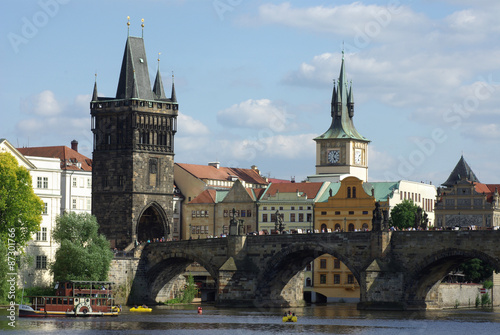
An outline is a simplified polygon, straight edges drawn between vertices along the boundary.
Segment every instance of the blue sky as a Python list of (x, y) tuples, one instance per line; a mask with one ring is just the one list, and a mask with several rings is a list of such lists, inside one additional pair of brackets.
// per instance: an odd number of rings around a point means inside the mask
[(369, 146), (369, 181), (380, 181), (404, 179), (439, 184), (444, 182), (462, 154), (483, 183), (498, 183), (500, 125), (500, 22), (498, 18), (500, 3), (494, 0), (382, 1), (275, 1), (253, 0), (92, 1), (60, 0), (16, 1), (1, 2), (0, 95), (2, 101), (0, 135), (17, 146), (70, 145), (71, 140), (78, 139), (80, 152), (90, 157), (92, 145), (89, 104), (96, 73), (99, 95), (115, 96), (127, 31), (127, 16), (131, 17), (130, 36), (141, 36), (141, 18), (145, 19), (144, 36), (151, 79), (156, 71), (160, 52), (160, 67), (166, 91), (170, 91), (172, 70), (175, 75), (176, 92), (180, 106), (175, 150), (177, 162), (201, 164), (216, 160), (225, 166), (249, 167), (256, 164), (265, 176), (288, 179), (293, 176), (299, 181), (315, 173), (315, 144), (312, 139), (328, 129), (330, 122), (330, 103), (333, 79), (338, 77), (343, 47), (348, 80), (352, 80), (355, 100), (354, 123), (359, 132), (372, 141)]

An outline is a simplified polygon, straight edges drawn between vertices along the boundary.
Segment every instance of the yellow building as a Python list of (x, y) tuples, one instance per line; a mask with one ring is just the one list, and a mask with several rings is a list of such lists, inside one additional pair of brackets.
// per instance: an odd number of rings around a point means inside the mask
[[(375, 198), (367, 193), (363, 187), (363, 181), (355, 177), (347, 177), (340, 182), (336, 194), (332, 189), (332, 193), (324, 201), (316, 203), (314, 211), (315, 213), (315, 230), (325, 233), (338, 233), (344, 231), (354, 232), (358, 231), (371, 230), (372, 213), (375, 206)], [(325, 301), (337, 301), (342, 300), (347, 302), (359, 300), (359, 285), (353, 275), (347, 267), (336, 258), (328, 254), (325, 254), (314, 260), (313, 281), (314, 291), (316, 294), (316, 302)]]

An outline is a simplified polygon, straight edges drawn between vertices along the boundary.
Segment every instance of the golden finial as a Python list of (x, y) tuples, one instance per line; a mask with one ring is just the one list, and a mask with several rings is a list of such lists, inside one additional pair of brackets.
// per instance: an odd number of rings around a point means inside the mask
[(127, 34), (129, 37), (130, 22), (130, 16), (127, 16)]
[(144, 25), (144, 20), (142, 17), (141, 21), (142, 33), (142, 37), (143, 39)]
[(158, 62), (160, 62), (160, 58), (161, 52), (158, 52)]

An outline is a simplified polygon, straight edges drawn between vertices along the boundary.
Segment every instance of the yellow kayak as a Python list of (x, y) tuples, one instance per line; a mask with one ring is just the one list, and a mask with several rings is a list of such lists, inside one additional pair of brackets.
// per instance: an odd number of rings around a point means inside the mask
[(121, 308), (118, 306), (112, 306), (111, 310), (113, 311), (111, 312), (119, 312), (117, 313), (121, 312)]
[(297, 316), (283, 316), (282, 321), (285, 322), (297, 322)]
[(138, 307), (134, 307), (130, 308), (130, 311), (133, 312), (151, 312), (152, 310), (152, 308), (145, 307), (139, 306)]

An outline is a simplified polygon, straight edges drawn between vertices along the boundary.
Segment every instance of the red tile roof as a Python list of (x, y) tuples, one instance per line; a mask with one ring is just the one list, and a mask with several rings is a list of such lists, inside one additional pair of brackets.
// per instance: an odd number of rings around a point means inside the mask
[(189, 204), (198, 204), (215, 203), (216, 195), (216, 190), (212, 189), (207, 189), (201, 193), (191, 201), (190, 200)]
[(493, 200), (493, 196), (496, 189), (499, 193), (500, 191), (500, 184), (490, 184), (474, 183), (475, 189), (476, 192), (485, 194), (487, 197), (487, 202), (491, 203)]
[[(92, 160), (76, 151), (66, 146), (50, 146), (48, 147), (37, 147), (17, 148), (18, 151), (25, 156), (45, 157), (50, 158), (59, 158), (61, 162), (61, 170), (75, 170), (92, 171)], [(81, 167), (78, 167), (77, 163), (81, 163)]]
[(254, 201), (258, 200), (265, 191), (267, 189), (263, 188), (246, 188), (246, 190), (251, 197)]
[(272, 178), (268, 178), (268, 182), (271, 183), (275, 184), (276, 183), (292, 183), (292, 181), (291, 180), (287, 180)]
[(319, 191), (323, 183), (319, 182), (311, 182), (309, 183), (282, 183), (272, 184), (268, 187), (267, 194), (274, 196), (277, 192), (284, 193), (300, 192), (306, 194), (308, 199), (315, 198)]
[(220, 167), (217, 169), (216, 167), (207, 165), (201, 165), (181, 163), (176, 163), (176, 165), (180, 167), (199, 179), (206, 180), (223, 180), (225, 181), (230, 180), (230, 176), (234, 176), (243, 181), (247, 183), (267, 185), (268, 184), (264, 178), (260, 176), (258, 172), (252, 169), (235, 168), (225, 167)]

